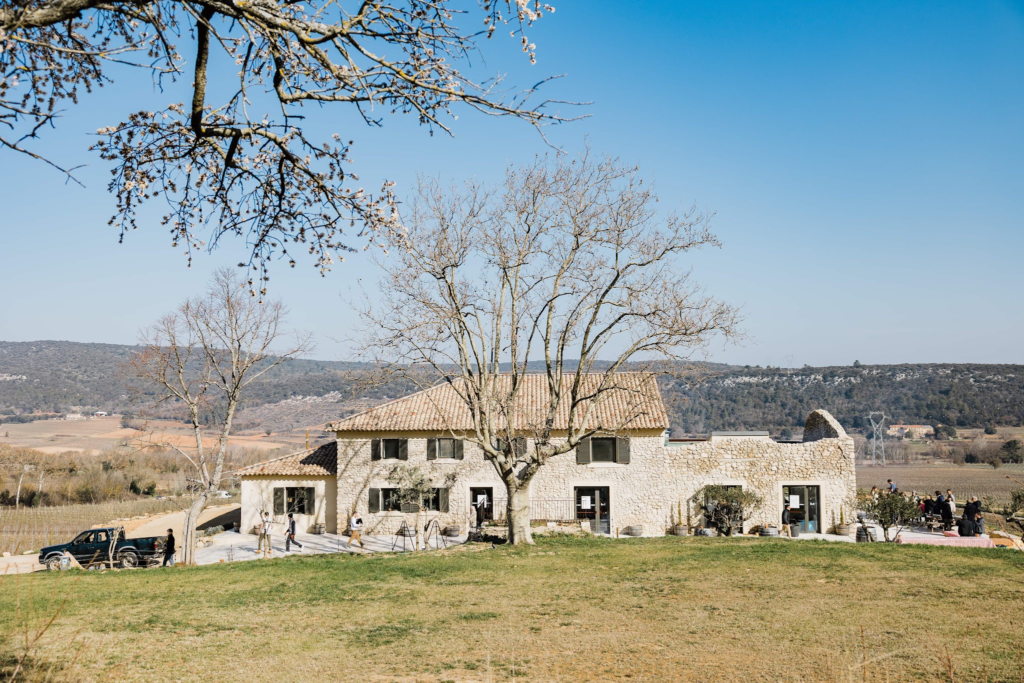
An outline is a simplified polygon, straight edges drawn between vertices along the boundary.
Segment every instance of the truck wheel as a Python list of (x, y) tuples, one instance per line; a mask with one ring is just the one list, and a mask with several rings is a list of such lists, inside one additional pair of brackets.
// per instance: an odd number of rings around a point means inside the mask
[(129, 569), (136, 568), (139, 564), (139, 559), (137, 554), (131, 551), (121, 552), (118, 557), (119, 565), (122, 569)]
[(48, 558), (45, 562), (45, 566), (47, 570), (52, 571), (60, 571), (60, 564), (61, 556), (53, 556), (55, 557)]

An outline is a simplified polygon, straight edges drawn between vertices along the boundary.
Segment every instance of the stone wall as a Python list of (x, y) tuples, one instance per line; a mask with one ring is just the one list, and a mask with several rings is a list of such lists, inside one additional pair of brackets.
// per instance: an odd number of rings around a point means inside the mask
[(263, 475), (241, 477), (241, 515), (240, 532), (248, 533), (258, 524), (262, 509), (270, 511), (273, 516), (274, 532), (283, 534), (287, 520), (286, 515), (273, 515), (273, 488), (279, 487), (311, 487), (315, 489), (314, 515), (295, 514), (297, 532), (304, 533), (311, 531), (314, 524), (320, 523), (325, 524), (327, 533), (337, 533), (338, 527), (336, 500), (337, 500), (337, 480), (326, 476), (310, 477), (278, 477)]
[[(805, 443), (777, 443), (766, 437), (717, 437), (705, 442), (667, 443), (660, 430), (632, 433), (629, 464), (603, 463), (577, 464), (574, 451), (553, 458), (541, 468), (531, 484), (531, 497), (542, 506), (575, 506), (575, 486), (606, 486), (610, 489), (612, 533), (627, 526), (643, 525), (644, 535), (662, 535), (674, 521), (681, 503), (686, 518), (687, 503), (698, 489), (709, 484), (737, 484), (758, 491), (766, 502), (747, 524), (777, 524), (782, 514), (782, 485), (815, 485), (821, 487), (820, 518), (825, 531), (839, 521), (841, 508), (851, 523), (856, 489), (853, 442), (827, 413), (817, 417)], [(337, 504), (341, 529), (347, 528), (347, 520), (354, 511), (362, 517), (370, 534), (393, 534), (405, 519), (412, 523), (412, 516), (396, 512), (368, 513), (368, 489), (391, 487), (384, 477), (400, 461), (371, 461), (370, 438), (409, 438), (407, 463), (426, 468), (439, 486), (449, 472), (457, 472), (457, 479), (449, 494), (449, 513), (427, 512), (428, 519), (438, 519), (441, 526), (469, 524), (471, 517), (469, 494), (472, 487), (493, 487), (495, 498), (505, 499), (504, 485), (479, 448), (465, 443), (464, 460), (426, 460), (426, 439), (444, 434), (409, 433), (339, 434)], [(696, 524), (695, 511), (691, 509), (689, 523)]]

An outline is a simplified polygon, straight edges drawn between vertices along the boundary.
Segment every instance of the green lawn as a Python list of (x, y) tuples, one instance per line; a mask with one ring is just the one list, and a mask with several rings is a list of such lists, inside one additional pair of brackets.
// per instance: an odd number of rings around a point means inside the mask
[[(1014, 646), (1024, 647), (1024, 623), (1015, 642), (1011, 620), (1024, 621), (1024, 554), (1007, 550), (977, 550), (756, 539), (561, 539), (542, 540), (532, 548), (473, 546), (428, 554), (397, 556), (309, 556), (199, 568), (137, 570), (128, 572), (43, 574), (0, 580), (0, 627), (9, 635), (16, 621), (15, 601), (34, 605), (36, 618), (54, 611), (46, 606), (55, 593), (72, 595), (35, 660), (37, 668), (64, 663), (60, 675), (68, 679), (197, 680), (507, 681), (674, 680), (717, 681), (950, 681), (937, 656), (946, 647), (955, 660), (954, 681), (1017, 681), (1022, 673)], [(78, 660), (68, 667), (72, 638), (82, 645)]]

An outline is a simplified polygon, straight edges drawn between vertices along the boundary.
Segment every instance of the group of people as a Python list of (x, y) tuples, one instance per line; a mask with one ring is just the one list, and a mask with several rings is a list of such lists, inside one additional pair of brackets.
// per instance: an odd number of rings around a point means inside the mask
[[(273, 522), (270, 513), (265, 511), (263, 514), (258, 530), (259, 531), (257, 553), (263, 553), (268, 556), (272, 553), (272, 536)], [(295, 538), (296, 528), (296, 522), (292, 513), (288, 513), (285, 534), (285, 551), (290, 552), (292, 543), (302, 550), (302, 544)]]
[[(257, 553), (263, 553), (268, 556), (272, 553), (272, 541), (273, 521), (269, 512), (264, 512), (258, 530), (258, 540)], [(296, 522), (292, 513), (288, 513), (285, 532), (285, 551), (289, 552), (293, 544), (299, 548), (303, 548), (302, 544), (296, 539)], [(361, 531), (363, 527), (363, 520), (357, 515), (353, 514), (350, 520), (350, 536), (348, 544), (349, 549), (358, 541), (360, 548), (365, 548), (361, 535)]]
[(977, 496), (970, 496), (964, 506), (962, 516), (957, 521), (957, 500), (951, 489), (947, 489), (944, 495), (940, 490), (936, 490), (933, 496), (927, 494), (919, 495), (916, 490), (909, 493), (901, 491), (889, 478), (884, 494), (876, 487), (872, 487), (871, 496), (876, 501), (880, 495), (900, 495), (916, 504), (921, 512), (920, 522), (925, 523), (936, 518), (941, 519), (943, 530), (951, 530), (955, 524), (960, 536), (974, 536), (984, 534), (985, 524), (981, 511), (981, 504)]

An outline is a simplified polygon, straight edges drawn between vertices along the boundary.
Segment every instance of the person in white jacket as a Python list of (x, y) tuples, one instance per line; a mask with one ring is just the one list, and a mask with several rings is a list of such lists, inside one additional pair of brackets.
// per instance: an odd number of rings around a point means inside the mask
[(351, 548), (354, 542), (358, 541), (361, 548), (365, 548), (360, 532), (363, 527), (363, 521), (355, 514), (353, 514), (350, 520), (350, 539), (348, 543), (348, 547)]

